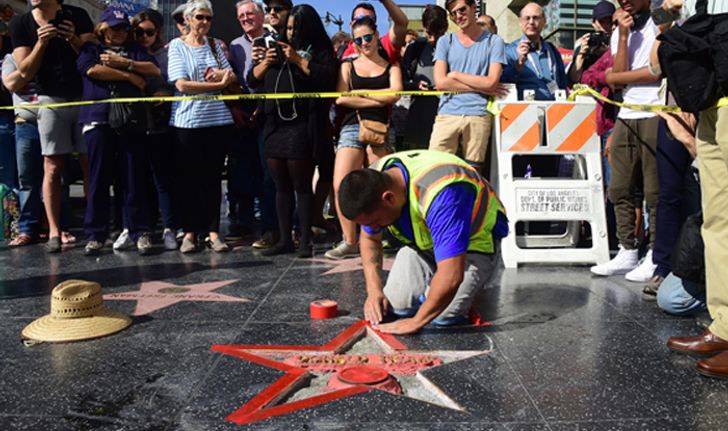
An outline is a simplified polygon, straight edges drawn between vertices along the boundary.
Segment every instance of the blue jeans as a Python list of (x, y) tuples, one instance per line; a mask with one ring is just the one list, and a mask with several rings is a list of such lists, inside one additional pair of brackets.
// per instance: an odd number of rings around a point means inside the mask
[(689, 316), (707, 310), (705, 287), (698, 284), (678, 277), (670, 272), (659, 287), (657, 295), (658, 307), (669, 314), (681, 316)]
[[(666, 132), (666, 125), (664, 121), (660, 121), (658, 132), (657, 152), (656, 157), (659, 186), (659, 197), (656, 218), (656, 234), (653, 249), (653, 261), (657, 266), (655, 274), (665, 277), (671, 272), (671, 259), (672, 251), (683, 223), (688, 214), (692, 214), (700, 210), (700, 200), (694, 201), (695, 193), (691, 193), (697, 186), (690, 169), (691, 157), (683, 144), (676, 140), (669, 138)], [(686, 199), (693, 195), (693, 199)]]
[(38, 235), (43, 212), (42, 200), (43, 160), (41, 153), (40, 139), (37, 126), (32, 123), (17, 123), (15, 130), (15, 142), (17, 158), (19, 200), (21, 213), (19, 223), (20, 232), (34, 237)]
[(8, 117), (7, 113), (0, 113), (0, 182), (13, 189), (17, 188), (16, 156), (16, 152), (13, 134), (14, 130), (14, 125), (12, 116)]

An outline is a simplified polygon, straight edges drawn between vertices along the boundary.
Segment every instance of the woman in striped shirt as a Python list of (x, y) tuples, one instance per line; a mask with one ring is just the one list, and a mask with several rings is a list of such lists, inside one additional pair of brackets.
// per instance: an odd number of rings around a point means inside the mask
[[(185, 233), (180, 250), (183, 254), (196, 251), (195, 234), (209, 232), (209, 246), (216, 252), (229, 251), (219, 235), (221, 192), (221, 177), (227, 144), (233, 133), (233, 118), (223, 101), (214, 100), (173, 102), (170, 124), (175, 128), (178, 148), (175, 152), (177, 173), (180, 182), (179, 205), (180, 224)], [(189, 28), (189, 33), (170, 42), (168, 50), (168, 80), (176, 87), (175, 95), (219, 95), (223, 89), (236, 82), (236, 77), (225, 56), (220, 42), (207, 36), (210, 29), (213, 15), (212, 6), (208, 0), (193, 0), (187, 4), (184, 15)]]

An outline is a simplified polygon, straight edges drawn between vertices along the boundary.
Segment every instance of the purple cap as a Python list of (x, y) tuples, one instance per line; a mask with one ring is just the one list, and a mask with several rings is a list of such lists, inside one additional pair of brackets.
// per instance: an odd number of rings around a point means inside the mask
[(105, 9), (100, 18), (100, 21), (107, 23), (110, 27), (114, 27), (123, 24), (129, 25), (129, 18), (127, 14), (122, 10), (114, 7), (110, 7)]
[(616, 10), (615, 6), (611, 2), (603, 0), (596, 4), (593, 10), (592, 15), (592, 20), (599, 20), (608, 16), (612, 17)]

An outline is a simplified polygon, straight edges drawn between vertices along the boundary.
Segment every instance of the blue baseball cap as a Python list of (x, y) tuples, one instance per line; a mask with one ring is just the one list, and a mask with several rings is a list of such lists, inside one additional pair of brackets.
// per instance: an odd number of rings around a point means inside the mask
[(616, 10), (615, 5), (608, 1), (601, 1), (596, 4), (593, 10), (592, 15), (592, 20), (599, 20), (608, 16), (610, 17), (613, 16)]
[(115, 27), (122, 24), (130, 25), (129, 18), (127, 14), (122, 10), (114, 7), (110, 7), (105, 9), (100, 18), (100, 21), (107, 23), (111, 27)]

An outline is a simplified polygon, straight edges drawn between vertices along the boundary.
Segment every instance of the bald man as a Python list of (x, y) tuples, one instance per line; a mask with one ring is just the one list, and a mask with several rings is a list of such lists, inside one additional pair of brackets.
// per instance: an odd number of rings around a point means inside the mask
[(560, 54), (554, 45), (542, 39), (541, 34), (546, 25), (546, 19), (543, 8), (539, 4), (532, 2), (525, 5), (520, 12), (519, 22), (523, 36), (505, 47), (508, 64), (504, 70), (501, 82), (511, 82), (517, 85), (519, 99), (523, 99), (524, 90), (535, 90), (535, 100), (554, 100), (557, 89), (566, 89), (567, 84), (564, 64)]

